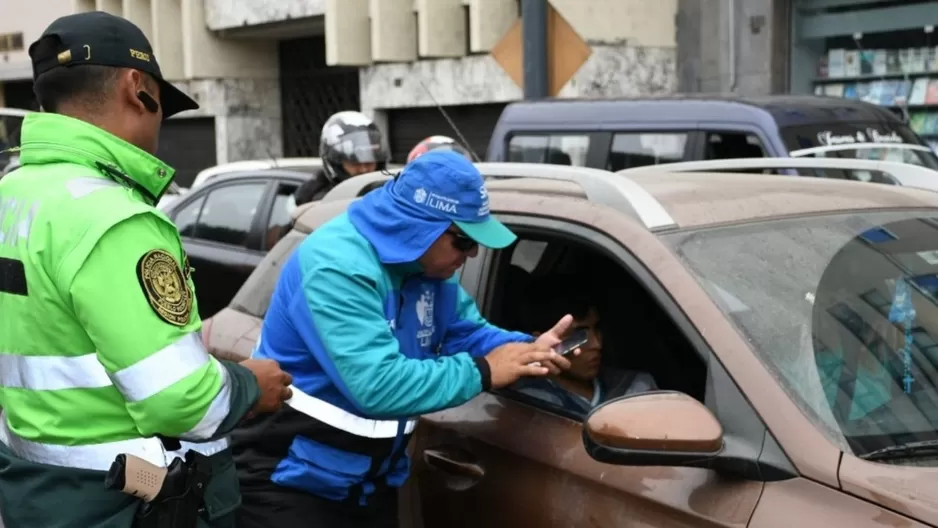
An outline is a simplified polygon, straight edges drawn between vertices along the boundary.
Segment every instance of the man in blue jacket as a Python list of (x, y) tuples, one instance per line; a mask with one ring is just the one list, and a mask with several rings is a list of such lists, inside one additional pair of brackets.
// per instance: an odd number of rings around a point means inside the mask
[(573, 321), (569, 314), (536, 340), (530, 335), (502, 330), (485, 321), (454, 275), (467, 259), (477, 255), (479, 245), (499, 249), (514, 243), (516, 236), (490, 214), (487, 192), (480, 172), (461, 153), (440, 150), (426, 153), (409, 164), (400, 175), (351, 205), (348, 211), (319, 228), (302, 243), (284, 265), (253, 357), (274, 359), (294, 378), (293, 398), (274, 416), (253, 419), (232, 436), (244, 496), (238, 524), (243, 528), (266, 526), (397, 526), (397, 491), (410, 473), (406, 447), (419, 415), (463, 404), (486, 389), (507, 386), (523, 376), (543, 376), (571, 367), (568, 361), (550, 350)]

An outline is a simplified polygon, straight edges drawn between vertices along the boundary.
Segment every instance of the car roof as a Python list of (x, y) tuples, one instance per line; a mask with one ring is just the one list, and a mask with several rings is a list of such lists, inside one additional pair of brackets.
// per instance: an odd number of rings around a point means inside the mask
[[(817, 214), (826, 214), (849, 210), (927, 207), (938, 207), (938, 193), (889, 185), (807, 177), (722, 173), (648, 173), (629, 177), (659, 202), (672, 218), (679, 229), (699, 228), (717, 224), (754, 222), (773, 218)], [(486, 183), (490, 193), (509, 192), (587, 199), (584, 189), (575, 183), (520, 178), (516, 180), (501, 180)]]
[(202, 184), (209, 179), (213, 179), (219, 175), (248, 170), (263, 171), (274, 169), (282, 169), (286, 170), (295, 169), (301, 167), (309, 167), (316, 168), (321, 167), (322, 163), (320, 158), (316, 157), (297, 157), (293, 158), (279, 158), (275, 159), (271, 158), (251, 160), (244, 160), (225, 163), (204, 169), (198, 173), (193, 181), (193, 187)]
[[(722, 224), (754, 222), (764, 220), (805, 215), (821, 215), (847, 211), (913, 208), (938, 208), (938, 193), (900, 186), (810, 177), (714, 172), (670, 173), (666, 168), (628, 176), (595, 169), (577, 167), (521, 163), (476, 163), (482, 173), (488, 177), (486, 186), (495, 200), (511, 198), (507, 194), (518, 193), (594, 202), (614, 209), (640, 223), (653, 232), (698, 228)], [(322, 200), (347, 202), (356, 190), (364, 191), (388, 176), (375, 173), (347, 180)], [(317, 207), (308, 207), (296, 212), (297, 224), (307, 226), (316, 225)]]
[[(674, 94), (649, 97), (592, 99), (546, 99), (514, 102), (506, 107), (499, 120), (499, 127), (518, 124), (543, 126), (563, 124), (562, 129), (571, 129), (592, 123), (591, 129), (603, 129), (603, 125), (621, 125), (622, 121), (643, 122), (693, 121), (701, 119), (723, 121), (751, 120), (757, 122), (774, 121), (778, 127), (834, 123), (842, 121), (861, 122), (887, 122), (895, 126), (902, 126), (902, 121), (886, 108), (857, 100), (807, 95), (744, 96), (732, 94)], [(675, 105), (680, 105), (680, 112), (675, 112)]]
[(263, 179), (273, 179), (280, 178), (309, 180), (313, 174), (303, 171), (279, 169), (269, 169), (260, 171), (256, 170), (245, 170), (229, 172), (224, 173), (212, 178), (205, 185), (242, 179), (252, 179), (256, 178)]

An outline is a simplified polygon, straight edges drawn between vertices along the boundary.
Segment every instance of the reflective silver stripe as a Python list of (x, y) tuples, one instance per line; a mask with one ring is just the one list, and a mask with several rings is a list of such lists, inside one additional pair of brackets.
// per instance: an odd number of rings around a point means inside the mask
[(228, 371), (215, 358), (211, 358), (213, 365), (220, 376), (222, 381), (221, 389), (211, 403), (206, 413), (200, 421), (193, 429), (183, 435), (183, 438), (197, 440), (208, 438), (214, 435), (220, 425), (230, 412), (231, 383)]
[(128, 402), (140, 401), (154, 395), (176, 383), (206, 364), (211, 359), (197, 333), (191, 333), (131, 366), (109, 375), (94, 353), (71, 357), (55, 356), (26, 356), (0, 353), (0, 387), (34, 390), (90, 389), (116, 385)]
[(24, 356), (8, 354), (0, 354), (0, 386), (7, 388), (25, 389), (38, 391), (82, 388), (86, 389), (106, 387), (113, 385), (105, 370), (98, 360), (95, 353), (72, 357), (50, 356)]
[(193, 332), (186, 335), (175, 342), (130, 366), (113, 373), (111, 379), (128, 402), (141, 401), (157, 394), (188, 376), (210, 361), (210, 357), (197, 333)]
[(136, 439), (80, 446), (70, 446), (35, 442), (21, 438), (8, 428), (5, 413), (0, 416), (0, 441), (19, 457), (32, 462), (58, 466), (103, 471), (107, 471), (119, 454), (134, 455), (159, 467), (166, 467), (174, 457), (183, 457), (188, 450), (193, 450), (209, 456), (222, 451), (229, 446), (229, 440), (225, 438), (211, 442), (201, 443), (181, 442), (182, 450), (166, 452), (160, 441), (156, 438)]
[(168, 458), (166, 463), (177, 457), (184, 458), (186, 452), (190, 451), (195, 451), (206, 456), (210, 456), (222, 452), (230, 446), (230, 441), (228, 437), (224, 437), (220, 439), (208, 442), (192, 442), (180, 441), (181, 449), (176, 451), (167, 452)]
[(73, 198), (78, 199), (100, 189), (117, 186), (120, 184), (106, 178), (90, 177), (82, 177), (73, 179), (67, 182), (66, 186)]
[[(285, 403), (300, 412), (338, 429), (358, 436), (370, 438), (393, 438), (397, 436), (399, 427), (399, 420), (372, 420), (352, 414), (332, 404), (309, 395), (292, 385), (293, 397)], [(405, 425), (404, 433), (409, 434), (415, 429), (417, 419), (409, 419)]]

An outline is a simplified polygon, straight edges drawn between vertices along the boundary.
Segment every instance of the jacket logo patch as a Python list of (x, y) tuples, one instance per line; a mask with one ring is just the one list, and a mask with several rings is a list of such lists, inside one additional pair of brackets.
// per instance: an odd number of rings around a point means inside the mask
[(137, 269), (138, 279), (151, 307), (159, 317), (168, 323), (177, 326), (185, 326), (190, 320), (192, 309), (192, 295), (184, 278), (183, 271), (177, 262), (170, 254), (163, 250), (150, 250), (138, 262)]
[(420, 324), (420, 328), (417, 332), (417, 337), (421, 347), (429, 347), (435, 330), (434, 321), (434, 291), (424, 291), (416, 303), (415, 306), (417, 318)]

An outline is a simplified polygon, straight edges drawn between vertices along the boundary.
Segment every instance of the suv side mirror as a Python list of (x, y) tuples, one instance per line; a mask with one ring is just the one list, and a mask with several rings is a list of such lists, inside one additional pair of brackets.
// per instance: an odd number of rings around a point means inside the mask
[(620, 397), (598, 406), (587, 416), (583, 433), (584, 444), (589, 455), (597, 461), (621, 465), (644, 466), (700, 466), (702, 462), (717, 456), (723, 449), (722, 426), (714, 415), (700, 402), (683, 393), (670, 391), (658, 391)]

